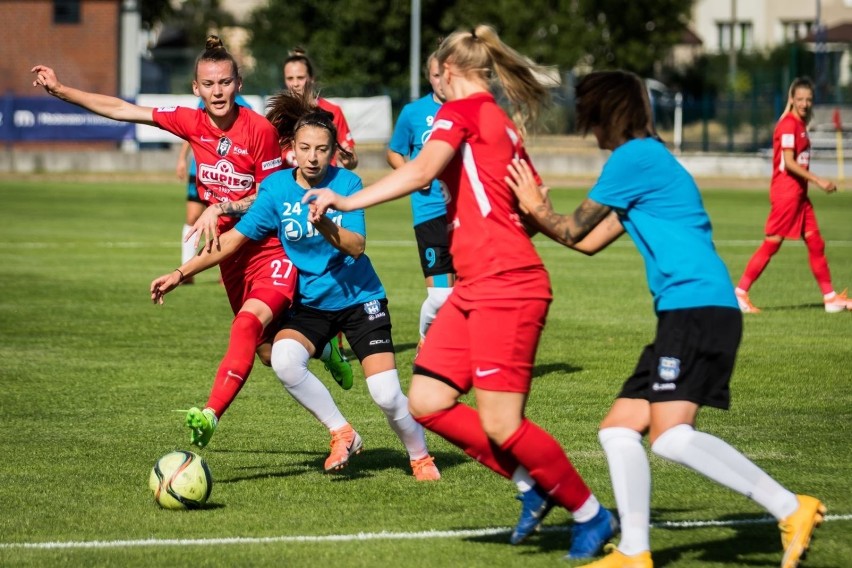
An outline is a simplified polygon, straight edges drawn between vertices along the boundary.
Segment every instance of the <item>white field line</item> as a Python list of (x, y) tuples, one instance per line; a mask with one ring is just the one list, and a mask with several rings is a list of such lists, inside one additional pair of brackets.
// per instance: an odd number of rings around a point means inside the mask
[[(63, 249), (84, 247), (89, 248), (120, 249), (165, 248), (174, 248), (178, 246), (177, 241), (159, 242), (100, 242), (90, 243), (60, 242), (0, 242), (0, 249)], [(368, 248), (376, 248), (415, 247), (417, 243), (413, 240), (367, 240)], [(714, 240), (716, 247), (755, 247), (761, 244), (763, 240)], [(852, 240), (830, 240), (825, 243), (830, 247), (852, 247)], [(538, 239), (535, 245), (539, 247), (561, 247), (562, 245), (543, 239)], [(626, 237), (609, 246), (622, 247), (633, 247), (633, 243)], [(791, 240), (784, 246), (804, 246), (801, 241)]]
[[(239, 537), (192, 539), (155, 539), (100, 541), (33, 542), (11, 543), (0, 543), (0, 549), (31, 549), (44, 550), (67, 549), (95, 549), (145, 547), (230, 545), (293, 543), (345, 542), (379, 540), (419, 540), (449, 538), (464, 538), (501, 535), (510, 533), (512, 529), (504, 527), (462, 530), (405, 532), (390, 532), (362, 533), (331, 535), (304, 535), (268, 537)], [(778, 522), (769, 516), (750, 519), (732, 520), (687, 521), (664, 521), (652, 523), (651, 528), (682, 528), (727, 527), (758, 524), (773, 524)], [(852, 513), (843, 515), (828, 515), (824, 518), (826, 522), (852, 520)], [(547, 532), (564, 532), (568, 530), (568, 526), (552, 526), (541, 529)]]

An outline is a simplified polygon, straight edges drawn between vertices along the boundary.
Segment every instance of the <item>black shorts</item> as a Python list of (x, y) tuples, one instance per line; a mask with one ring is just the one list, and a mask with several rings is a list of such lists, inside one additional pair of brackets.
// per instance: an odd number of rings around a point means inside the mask
[(391, 335), (391, 323), (387, 299), (372, 301), (341, 310), (332, 311), (320, 310), (302, 305), (298, 305), (291, 311), (281, 325), (281, 329), (292, 329), (302, 334), (313, 344), (318, 358), (327, 343), (340, 332), (344, 334), (349, 344), (359, 361), (372, 354), (389, 352), (394, 353), (394, 348)]
[(449, 235), (447, 227), (447, 217), (443, 215), (414, 226), (415, 236), (417, 243), (422, 270), (425, 278), (438, 275), (455, 273), (452, 262), (452, 257), (449, 250)]
[(199, 203), (203, 203), (198, 193), (197, 186), (197, 177), (193, 175), (189, 177), (187, 187), (187, 201)]
[(735, 362), (736, 354), (742, 335), (742, 314), (739, 309), (718, 307), (706, 307), (659, 312), (655, 342), (645, 347), (633, 374), (623, 385), (619, 398), (645, 399), (651, 403), (671, 401), (689, 401), (699, 405), (727, 409), (730, 405), (729, 385)]

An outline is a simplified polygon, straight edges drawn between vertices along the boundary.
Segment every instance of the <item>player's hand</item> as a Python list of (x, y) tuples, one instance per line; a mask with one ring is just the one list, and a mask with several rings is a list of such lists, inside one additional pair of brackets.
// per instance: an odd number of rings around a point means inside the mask
[(187, 177), (187, 171), (188, 173), (187, 165), (185, 160), (182, 159), (178, 161), (176, 168), (176, 175), (179, 180), (185, 180)]
[(58, 92), (62, 87), (62, 84), (59, 82), (53, 69), (43, 65), (37, 65), (30, 70), (37, 75), (33, 82), (33, 86), (36, 87), (40, 86), (44, 88), (47, 93), (56, 96)]
[(338, 194), (326, 188), (320, 189), (313, 189), (306, 192), (302, 199), (302, 203), (309, 203), (310, 207), (308, 219), (311, 223), (318, 222), (323, 215), (330, 209), (334, 209), (340, 211), (348, 211), (346, 204), (347, 198)]
[(521, 208), (524, 212), (531, 212), (543, 204), (547, 204), (547, 195), (549, 188), (543, 186), (539, 187), (527, 162), (524, 160), (513, 159), (507, 167), (509, 171), (510, 175), (503, 178), (515, 194), (519, 201)]
[(836, 185), (833, 181), (821, 178), (818, 178), (817, 183), (818, 186), (827, 193), (832, 193), (837, 191)]
[(175, 288), (180, 284), (182, 276), (178, 269), (154, 279), (151, 283), (150, 287), (151, 299), (154, 304), (162, 305), (164, 302), (164, 296)]
[(193, 246), (197, 248), (199, 241), (202, 241), (205, 249), (209, 252), (214, 245), (219, 248), (218, 220), (221, 212), (217, 205), (211, 205), (205, 209), (188, 232), (184, 240), (187, 242), (194, 237)]

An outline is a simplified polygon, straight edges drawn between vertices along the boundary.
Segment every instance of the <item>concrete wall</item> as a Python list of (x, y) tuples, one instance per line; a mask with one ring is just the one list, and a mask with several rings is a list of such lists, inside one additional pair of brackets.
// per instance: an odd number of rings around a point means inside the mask
[[(0, 150), (0, 174), (119, 173), (144, 173), (158, 175), (174, 173), (177, 157), (177, 147), (166, 150), (145, 150), (136, 152), (110, 151), (29, 150), (15, 149)], [(770, 155), (682, 154), (678, 159), (693, 176), (744, 179), (768, 178), (771, 171)], [(599, 174), (608, 154), (596, 150), (580, 149), (555, 150), (551, 148), (539, 150), (531, 147), (530, 155), (538, 170), (544, 178), (563, 177), (594, 178)], [(385, 151), (382, 146), (358, 147), (359, 163), (358, 172), (381, 172), (388, 169), (385, 159)], [(811, 170), (819, 175), (833, 179), (837, 178), (837, 164), (835, 159), (812, 160)]]

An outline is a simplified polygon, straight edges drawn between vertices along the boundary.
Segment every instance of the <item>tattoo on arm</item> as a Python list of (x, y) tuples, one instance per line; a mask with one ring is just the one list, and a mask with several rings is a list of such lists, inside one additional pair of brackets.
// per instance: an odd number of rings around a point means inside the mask
[(554, 211), (549, 203), (541, 203), (532, 213), (543, 229), (563, 244), (570, 246), (580, 241), (609, 214), (610, 208), (587, 199), (583, 201), (571, 215), (563, 215)]
[(251, 205), (256, 199), (257, 195), (255, 194), (234, 202), (224, 202), (216, 205), (220, 214), (226, 216), (239, 217), (245, 214)]

